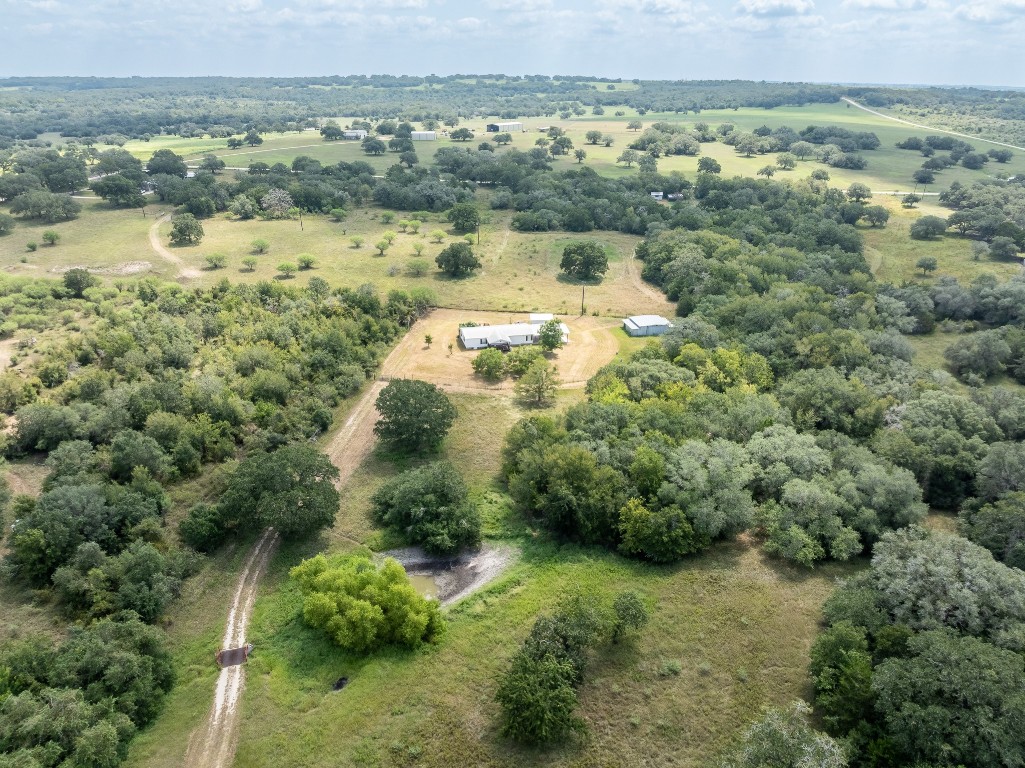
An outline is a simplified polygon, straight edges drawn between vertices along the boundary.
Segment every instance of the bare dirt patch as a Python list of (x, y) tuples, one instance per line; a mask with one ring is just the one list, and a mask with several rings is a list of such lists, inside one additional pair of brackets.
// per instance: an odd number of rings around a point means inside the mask
[(352, 475), (373, 449), (377, 438), (373, 430), (378, 417), (376, 409), (376, 399), (386, 384), (381, 381), (376, 381), (368, 388), (350, 412), (347, 419), (325, 448), (326, 453), (331, 461), (339, 470), (339, 477), (335, 485), (340, 488), (345, 485)]
[(186, 266), (183, 260), (160, 243), (159, 236), (159, 228), (161, 224), (171, 220), (171, 214), (166, 214), (156, 220), (150, 228), (148, 235), (151, 248), (158, 256), (179, 268), (179, 277), (186, 279), (200, 278), (203, 273), (199, 270), (192, 268)]
[[(446, 309), (436, 309), (415, 324), (382, 365), (381, 379), (414, 378), (431, 382), (449, 391), (470, 392), (492, 391), (499, 392), (511, 390), (514, 383), (508, 380), (497, 383), (490, 383), (476, 376), (472, 368), (472, 361), (480, 351), (463, 349), (458, 340), (458, 329), (461, 322), (473, 321), (478, 323), (501, 324), (528, 320), (525, 314)], [(619, 323), (613, 319), (585, 317), (559, 317), (570, 329), (570, 343), (554, 353), (551, 360), (558, 367), (564, 387), (580, 386), (603, 366), (613, 359), (618, 351), (618, 344), (611, 332)], [(429, 349), (424, 340), (426, 335), (431, 335), (433, 341)]]
[(114, 276), (127, 276), (149, 271), (152, 267), (152, 263), (148, 261), (131, 261), (107, 267), (89, 267), (85, 265), (64, 265), (52, 267), (49, 271), (55, 274), (63, 274), (73, 269), (83, 269), (92, 274)]
[(659, 289), (643, 280), (640, 271), (639, 261), (634, 253), (625, 258), (627, 274), (637, 291), (652, 301), (657, 310), (671, 318), (675, 313), (675, 307)]
[(450, 605), (478, 590), (494, 580), (510, 566), (519, 553), (513, 547), (486, 545), (477, 550), (448, 558), (428, 555), (419, 547), (402, 548), (381, 553), (381, 557), (391, 557), (399, 561), (411, 576), (427, 576), (433, 578), (438, 590), (437, 598), (442, 605)]
[(20, 340), (13, 337), (0, 341), (0, 370), (4, 370), (10, 366), (12, 357), (17, 353)]

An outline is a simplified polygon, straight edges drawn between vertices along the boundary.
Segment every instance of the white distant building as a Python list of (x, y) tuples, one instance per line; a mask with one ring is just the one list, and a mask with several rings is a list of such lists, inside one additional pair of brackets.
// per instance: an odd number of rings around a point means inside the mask
[(361, 140), (366, 138), (369, 133), (365, 130), (359, 129), (351, 130), (343, 130), (342, 135), (343, 139)]
[(554, 319), (554, 315), (550, 313), (531, 313), (529, 316), (529, 323), (543, 323)]
[(433, 141), (437, 139), (437, 135), (436, 131), (412, 131), (410, 138), (414, 141)]
[(659, 201), (663, 200), (664, 196), (664, 193), (660, 191), (653, 191), (649, 193), (652, 198)]
[[(542, 322), (522, 322), (500, 325), (486, 325), (470, 327), (460, 327), (459, 332), (459, 339), (463, 346), (468, 350), (492, 347), (530, 345), (537, 342)], [(569, 343), (569, 328), (564, 323), (560, 323), (563, 343)]]
[(655, 315), (642, 315), (625, 318), (623, 322), (623, 327), (627, 334), (632, 337), (661, 335), (674, 326), (670, 321), (663, 317)]
[(523, 132), (523, 123), (518, 121), (514, 121), (512, 122), (502, 122), (487, 124), (486, 129), (487, 132)]

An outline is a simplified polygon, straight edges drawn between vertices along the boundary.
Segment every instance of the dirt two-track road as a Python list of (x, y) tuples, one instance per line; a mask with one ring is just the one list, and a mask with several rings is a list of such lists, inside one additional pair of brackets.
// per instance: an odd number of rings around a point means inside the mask
[[(416, 323), (384, 361), (380, 379), (370, 384), (350, 411), (342, 426), (325, 447), (326, 453), (339, 470), (338, 487), (343, 487), (375, 447), (376, 399), (389, 379), (408, 377), (431, 381), (446, 390), (490, 393), (497, 397), (510, 397), (511, 385), (495, 387), (482, 386), (473, 379), (470, 361), (475, 354), (462, 351), (448, 353), (447, 344), (440, 343), (428, 350), (423, 343), (426, 330), (434, 332), (439, 340), (454, 334), (460, 319), (479, 319), (494, 322), (508, 322), (508, 313), (487, 313), (457, 310), (437, 310)], [(239, 728), (240, 703), (245, 681), (245, 664), (222, 669), (218, 678), (212, 707), (204, 723), (191, 736), (184, 764), (191, 768), (229, 768), (233, 763)], [(558, 362), (565, 388), (582, 387), (587, 379), (617, 354), (618, 346), (610, 331), (619, 321), (584, 317), (566, 320), (571, 329), (571, 344), (559, 354)], [(269, 528), (257, 542), (248, 556), (238, 582), (229, 612), (222, 648), (239, 647), (245, 643), (248, 623), (257, 594), (259, 582), (277, 545), (278, 534)]]

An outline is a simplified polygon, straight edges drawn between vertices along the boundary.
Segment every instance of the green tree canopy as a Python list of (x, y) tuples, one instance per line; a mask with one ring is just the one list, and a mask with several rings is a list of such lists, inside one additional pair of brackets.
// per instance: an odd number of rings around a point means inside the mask
[(416, 592), (401, 565), (389, 557), (379, 567), (366, 555), (354, 555), (328, 560), (321, 554), (294, 567), (290, 572), (303, 594), (303, 616), (306, 623), (327, 633), (333, 641), (347, 651), (364, 654), (371, 653), (387, 645), (396, 645), (412, 649), (425, 643), (436, 642), (444, 632), (445, 624), (436, 601), (425, 599)]
[(599, 243), (592, 241), (572, 243), (564, 248), (560, 264), (560, 268), (568, 274), (582, 280), (588, 280), (603, 276), (608, 270), (608, 257), (604, 249)]
[(375, 404), (380, 415), (374, 429), (377, 435), (394, 449), (409, 453), (436, 450), (455, 421), (456, 410), (444, 393), (435, 385), (422, 381), (410, 379), (399, 379), (391, 382), (383, 389)]
[(182, 213), (173, 217), (170, 235), (171, 245), (180, 246), (195, 245), (201, 241), (205, 233), (201, 223), (190, 213)]
[(481, 263), (474, 253), (471, 244), (464, 242), (455, 242), (446, 247), (435, 259), (437, 266), (446, 273), (454, 277), (464, 276), (481, 267)]
[(481, 536), (481, 520), (476, 508), (469, 500), (467, 487), (454, 467), (448, 462), (436, 462), (401, 474), (378, 489), (372, 497), (372, 514), (376, 522), (392, 527), (406, 536), (412, 543), (421, 545), (429, 554), (452, 555), (465, 548), (479, 544)]
[(308, 444), (293, 444), (270, 453), (258, 453), (243, 459), (231, 476), (219, 504), (222, 518), (235, 521), (239, 527), (272, 526), (286, 538), (307, 536), (333, 523), (340, 505), (340, 496), (334, 484), (339, 472), (326, 456)]

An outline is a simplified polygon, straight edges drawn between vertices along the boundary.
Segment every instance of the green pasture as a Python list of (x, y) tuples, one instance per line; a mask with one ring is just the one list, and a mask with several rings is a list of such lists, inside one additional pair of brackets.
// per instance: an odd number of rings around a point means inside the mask
[[(945, 218), (950, 210), (928, 202), (913, 209), (904, 209), (897, 198), (877, 196), (871, 200), (871, 204), (883, 204), (890, 210), (891, 216), (884, 229), (858, 225), (865, 239), (865, 256), (876, 278), (882, 281), (898, 284), (907, 281), (920, 283), (927, 286), (934, 283), (941, 277), (955, 277), (965, 283), (983, 274), (993, 274), (1002, 280), (1021, 273), (1021, 262), (996, 261), (987, 259), (976, 261), (972, 257), (971, 239), (957, 234), (952, 229), (944, 236), (930, 240), (915, 240), (910, 237), (910, 226), (920, 215), (935, 215)], [(938, 269), (930, 274), (925, 274), (915, 266), (917, 261), (926, 255), (937, 258)]]
[[(452, 395), (460, 415), (440, 454), (465, 469), (471, 492), (482, 506), (488, 536), (523, 552), (517, 563), (490, 587), (448, 610), (449, 630), (440, 644), (415, 653), (387, 652), (364, 659), (342, 653), (301, 622), (299, 597), (287, 578), (287, 569), (317, 550), (346, 551), (360, 542), (379, 549), (396, 543), (373, 528), (366, 513), (372, 491), (404, 466), (381, 454), (371, 455), (348, 485), (336, 527), (316, 542), (281, 550), (261, 590), (248, 637), (259, 649), (248, 664), (236, 766), (415, 766), (642, 765), (702, 765), (765, 705), (810, 695), (806, 666), (808, 649), (817, 631), (820, 609), (838, 577), (854, 574), (861, 564), (828, 565), (810, 572), (766, 559), (749, 540), (727, 543), (676, 567), (652, 567), (605, 552), (553, 543), (523, 520), (497, 482), (502, 434), (524, 412), (510, 399), (485, 395)], [(551, 609), (566, 594), (611, 595), (622, 589), (637, 589), (652, 606), (652, 621), (637, 640), (594, 655), (579, 712), (590, 728), (588, 738), (550, 753), (517, 749), (501, 739), (494, 728), (496, 680), (538, 614)], [(219, 572), (221, 584), (202, 595), (208, 574), (193, 583), (198, 601), (186, 626), (171, 625), (181, 681), (159, 721), (133, 743), (128, 766), (179, 766), (191, 732), (206, 716), (216, 676), (208, 655), (217, 644), (228, 574), (239, 568), (236, 555), (229, 553), (203, 573)], [(350, 678), (350, 686), (335, 694), (330, 685), (342, 675)], [(560, 409), (583, 395), (575, 390), (560, 397)]]
[[(149, 245), (148, 232), (156, 217), (170, 211), (171, 207), (159, 205), (152, 196), (146, 199), (154, 202), (146, 206), (146, 217), (137, 209), (112, 209), (99, 198), (80, 200), (84, 209), (76, 220), (51, 224), (20, 220), (9, 234), (0, 237), (0, 268), (11, 274), (38, 277), (56, 277), (58, 272), (78, 266), (94, 269), (109, 270), (108, 275), (113, 277), (134, 262), (150, 262), (150, 268), (135, 264), (133, 275), (157, 274), (173, 280), (177, 272), (156, 257)], [(42, 239), (42, 233), (49, 230), (57, 232), (61, 238), (56, 246), (47, 246)], [(29, 242), (37, 243), (38, 249), (31, 253), (26, 247)]]
[[(581, 283), (564, 277), (558, 267), (563, 246), (574, 240), (589, 239), (601, 241), (610, 251), (611, 270), (604, 280), (587, 286), (587, 303), (590, 310), (609, 315), (635, 313), (639, 300), (650, 306), (652, 299), (643, 297), (626, 275), (626, 261), (641, 238), (617, 233), (591, 233), (574, 237), (564, 233), (519, 233), (509, 228), (510, 213), (492, 211), (489, 222), (481, 228), (481, 245), (475, 249), (484, 266), (470, 277), (454, 279), (440, 272), (433, 261), (444, 247), (463, 238), (435, 213), (421, 226), (419, 234), (403, 233), (396, 223), (409, 214), (397, 213), (395, 223), (382, 224), (379, 209), (357, 209), (341, 224), (322, 216), (303, 217), (302, 230), (298, 221), (233, 221), (220, 216), (202, 222), (207, 235), (200, 245), (172, 249), (186, 264), (199, 270), (205, 267), (205, 255), (218, 252), (228, 257), (225, 270), (204, 270), (200, 282), (215, 281), (225, 277), (242, 282), (278, 278), (278, 264), (295, 261), (299, 253), (311, 253), (318, 261), (315, 269), (296, 273), (293, 282), (304, 283), (309, 276), (318, 275), (333, 285), (355, 287), (370, 282), (381, 291), (425, 287), (433, 290), (442, 306), (515, 311), (537, 309), (564, 313), (579, 308)], [(417, 242), (424, 246), (422, 258), (429, 262), (429, 271), (420, 278), (409, 275), (409, 263), (417, 258), (413, 247)], [(397, 236), (382, 257), (374, 246), (388, 230)], [(252, 240), (265, 239), (271, 246), (266, 254), (252, 254)], [(429, 234), (436, 229), (446, 230), (444, 241), (436, 244)], [(241, 261), (251, 254), (258, 262), (252, 273)], [(160, 226), (161, 243), (168, 243), (169, 222)], [(366, 240), (358, 249), (349, 238), (358, 235)]]
[[(914, 185), (911, 176), (925, 159), (917, 152), (897, 149), (894, 144), (910, 135), (924, 135), (929, 132), (898, 124), (842, 103), (770, 109), (705, 110), (698, 114), (648, 113), (642, 116), (626, 107), (608, 107), (600, 117), (589, 113), (563, 120), (558, 117), (523, 118), (524, 133), (514, 134), (512, 147), (524, 150), (533, 147), (542, 126), (560, 126), (573, 141), (575, 147), (587, 151), (585, 164), (608, 176), (622, 176), (637, 172), (616, 164), (616, 159), (636, 134), (625, 127), (630, 120), (639, 120), (646, 126), (661, 121), (689, 125), (704, 121), (713, 127), (728, 122), (747, 132), (763, 125), (773, 128), (788, 126), (798, 131), (810, 125), (837, 125), (853, 131), (874, 131), (883, 143), (878, 150), (863, 153), (870, 165), (863, 171), (828, 169), (833, 184), (845, 187), (857, 180), (877, 190), (911, 190)], [(316, 131), (266, 134), (262, 146), (228, 150), (224, 139), (192, 139), (162, 136), (148, 142), (130, 141), (125, 147), (145, 161), (157, 148), (171, 149), (198, 163), (204, 154), (215, 154), (231, 166), (245, 168), (252, 162), (289, 163), (298, 155), (308, 155), (326, 164), (365, 159), (381, 173), (396, 161), (393, 153), (375, 157), (363, 154), (358, 141), (324, 142)], [(775, 165), (775, 155), (758, 155), (745, 159), (724, 143), (703, 143), (700, 154), (720, 161), (724, 175), (754, 176), (764, 165)], [(1025, 172), (1025, 154), (1019, 153), (1007, 164), (992, 163), (978, 172), (955, 166), (939, 174), (931, 190), (941, 190), (956, 180), (966, 183), (1001, 173), (1008, 175)], [(438, 149), (446, 146), (473, 147), (489, 138), (484, 127), (496, 117), (466, 119), (459, 125), (474, 130), (475, 140), (468, 142), (452, 142), (439, 131), (437, 141), (415, 143), (422, 164), (431, 162)], [(679, 171), (692, 178), (696, 174), (698, 157), (678, 156), (658, 159), (660, 172)], [(793, 171), (778, 171), (776, 178), (803, 178), (824, 165), (812, 160), (804, 160)], [(612, 148), (586, 144), (585, 133), (596, 129), (615, 138)], [(577, 165), (571, 155), (554, 161), (556, 168)], [(617, 90), (630, 90), (632, 82), (614, 84)], [(334, 117), (344, 126), (352, 117)], [(977, 149), (984, 151), (990, 146), (978, 141)], [(617, 118), (615, 111), (625, 112)]]

